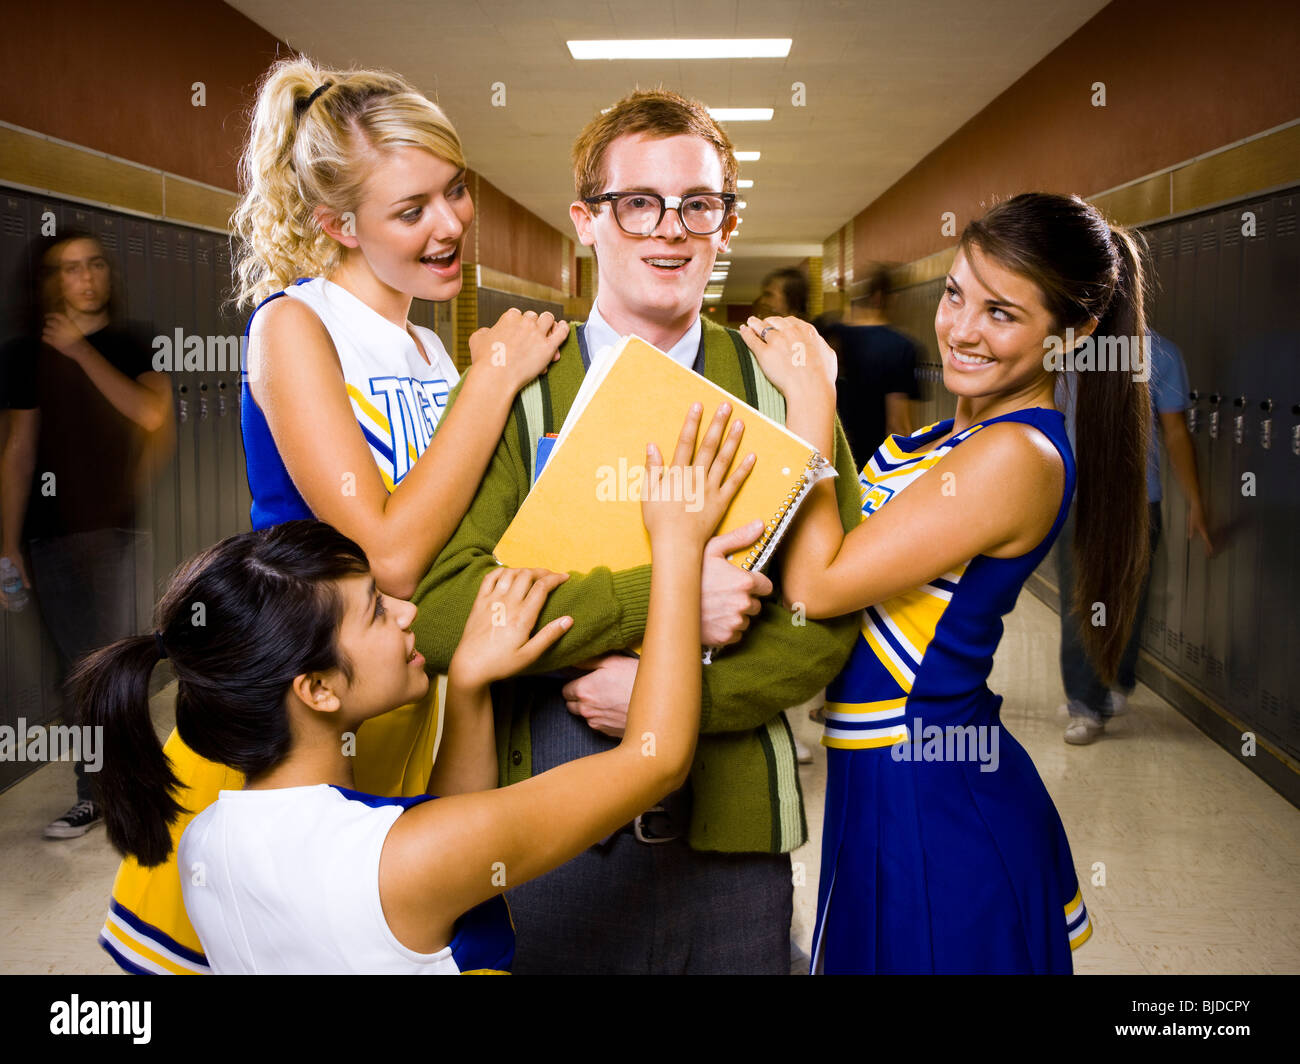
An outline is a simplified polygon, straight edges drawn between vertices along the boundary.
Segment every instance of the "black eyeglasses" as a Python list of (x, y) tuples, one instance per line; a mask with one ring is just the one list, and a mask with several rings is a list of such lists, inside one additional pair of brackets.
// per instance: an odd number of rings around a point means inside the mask
[(709, 235), (721, 229), (736, 198), (734, 193), (698, 193), (683, 197), (677, 196), (664, 197), (652, 192), (608, 192), (597, 196), (583, 198), (583, 202), (595, 208), (606, 201), (612, 204), (615, 218), (619, 226), (625, 233), (635, 236), (649, 236), (656, 230), (668, 210), (676, 210), (684, 228), (693, 235)]

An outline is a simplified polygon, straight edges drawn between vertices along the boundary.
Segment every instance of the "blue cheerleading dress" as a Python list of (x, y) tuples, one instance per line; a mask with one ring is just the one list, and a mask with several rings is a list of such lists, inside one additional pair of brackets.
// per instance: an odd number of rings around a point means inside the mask
[(1013, 608), (1026, 579), (1050, 549), (1066, 517), (1075, 484), (1075, 463), (1060, 412), (1031, 407), (972, 425), (936, 447), (930, 445), (953, 429), (951, 419), (885, 441), (860, 473), (863, 521), (982, 427), (1005, 420), (1029, 424), (1050, 439), (1065, 463), (1065, 487), (1056, 520), (1044, 540), (1026, 555), (1006, 560), (979, 555), (929, 583), (864, 610), (858, 641), (846, 667), (828, 689), (823, 743), (828, 749), (828, 779), (812, 971), (828, 973), (1071, 973), (1071, 952), (1092, 934), (1061, 819), (1026, 751), (999, 723), (1001, 700), (985, 684), (1003, 631), (1002, 618)]

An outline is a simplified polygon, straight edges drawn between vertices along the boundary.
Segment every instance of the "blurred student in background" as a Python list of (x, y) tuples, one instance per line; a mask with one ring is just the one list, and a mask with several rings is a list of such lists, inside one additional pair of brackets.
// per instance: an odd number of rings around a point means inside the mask
[[(99, 240), (87, 232), (69, 230), (56, 237), (38, 237), (30, 247), (28, 312), (25, 333), (0, 351), (0, 397), (7, 425), (0, 468), (1, 557), (17, 571), (6, 600), (11, 609), (23, 600), (16, 581), (32, 589), (56, 649), (63, 679), (86, 654), (135, 631), (137, 566), (151, 574), (149, 531), (136, 528), (136, 505), (150, 472), (170, 453), (174, 440), (172, 394), (166, 375), (153, 370), (147, 329), (122, 323), (116, 311), (111, 264)], [(48, 839), (80, 837), (103, 818), (81, 761), (75, 763), (77, 802), (44, 830)], [(30, 576), (22, 555), (25, 542), (31, 562)], [(71, 722), (72, 708), (64, 697), (64, 714)]]
[(807, 278), (803, 271), (795, 267), (787, 267), (772, 272), (763, 279), (761, 293), (753, 308), (754, 316), (792, 316), (807, 320), (808, 297), (809, 287)]
[(878, 265), (870, 272), (864, 297), (856, 302), (848, 318), (827, 328), (827, 339), (838, 356), (838, 412), (855, 459), (862, 464), (889, 435), (909, 436), (914, 428), (909, 401), (920, 397), (915, 380), (919, 350), (915, 340), (890, 325), (886, 310), (891, 290), (888, 268)]

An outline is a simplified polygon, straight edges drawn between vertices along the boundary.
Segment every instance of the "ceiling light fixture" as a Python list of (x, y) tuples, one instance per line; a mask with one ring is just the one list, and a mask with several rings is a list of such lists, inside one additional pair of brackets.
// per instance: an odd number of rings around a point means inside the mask
[(788, 38), (773, 39), (637, 39), (615, 40), (572, 40), (565, 42), (574, 60), (698, 59), (783, 58), (788, 56), (793, 40)]

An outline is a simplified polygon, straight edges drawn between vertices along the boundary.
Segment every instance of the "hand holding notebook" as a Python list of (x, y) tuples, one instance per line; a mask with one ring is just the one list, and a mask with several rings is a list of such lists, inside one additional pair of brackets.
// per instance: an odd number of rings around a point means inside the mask
[[(616, 571), (650, 563), (650, 547), (640, 508), (647, 443), (671, 447), (681, 431), (684, 414), (696, 402), (709, 412), (725, 402), (745, 425), (744, 452), (758, 455), (753, 469), (720, 522), (717, 533), (727, 533), (761, 518), (765, 531), (753, 547), (728, 559), (748, 572), (762, 569), (812, 484), (835, 473), (826, 460), (806, 442), (703, 377), (682, 366), (645, 341), (635, 336), (626, 338), (603, 365), (601, 375), (586, 381), (532, 490), (497, 545), (495, 555), (503, 565), (581, 572), (604, 566)], [(673, 488), (687, 494), (695, 489), (688, 476)]]

